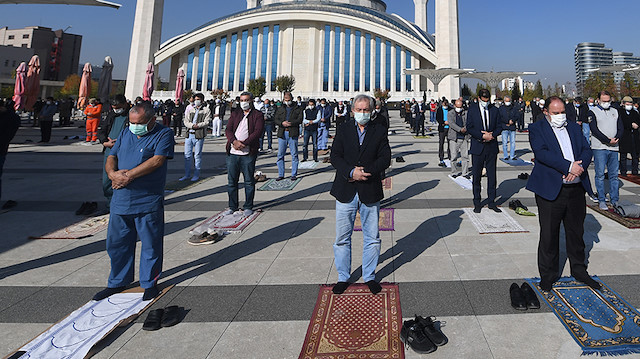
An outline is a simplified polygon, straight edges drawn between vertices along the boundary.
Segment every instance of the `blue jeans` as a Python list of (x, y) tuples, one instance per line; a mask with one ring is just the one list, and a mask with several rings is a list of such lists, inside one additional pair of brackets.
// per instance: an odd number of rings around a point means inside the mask
[[(507, 130), (503, 130), (501, 136), (502, 136), (503, 154), (504, 158), (507, 158), (507, 153), (510, 153), (509, 154), (509, 158), (513, 159), (515, 156), (515, 148), (516, 144), (515, 143), (516, 131)], [(508, 152), (508, 147), (510, 147), (510, 151)]]
[(263, 150), (263, 147), (265, 135), (267, 136), (267, 143), (268, 147), (267, 147), (270, 151), (272, 148), (272, 136), (274, 129), (274, 124), (265, 122), (265, 123), (263, 131), (261, 138), (259, 150)]
[(189, 178), (191, 171), (191, 164), (193, 159), (195, 158), (195, 169), (194, 176), (199, 176), (201, 167), (201, 159), (203, 147), (204, 139), (196, 139), (194, 134), (190, 134), (188, 138), (186, 138), (185, 143), (185, 150), (184, 154), (185, 158), (185, 176)]
[(278, 137), (278, 146), (279, 144), (277, 160), (278, 173), (279, 177), (284, 177), (285, 167), (284, 163), (284, 159), (286, 152), (287, 147), (289, 147), (291, 153), (292, 161), (292, 177), (297, 176), (298, 166), (299, 161), (298, 156), (298, 138), (291, 138), (288, 131), (284, 131), (284, 139)]
[(599, 201), (604, 204), (605, 198), (604, 178), (605, 168), (607, 169), (609, 182), (609, 192), (612, 205), (615, 204), (619, 201), (619, 182), (618, 177), (619, 165), (618, 152), (609, 150), (593, 149), (595, 172), (595, 184)]
[(138, 237), (142, 245), (140, 255), (140, 284), (142, 288), (150, 288), (155, 285), (162, 271), (164, 226), (164, 208), (162, 207), (154, 212), (141, 214), (125, 215), (110, 214), (106, 244), (107, 252), (111, 260), (111, 269), (108, 281), (108, 287), (112, 288), (125, 286), (133, 282), (134, 278), (135, 250)]
[(234, 211), (239, 210), (238, 187), (240, 173), (243, 174), (245, 194), (245, 201), (243, 209), (253, 209), (255, 193), (255, 178), (254, 178), (256, 159), (256, 155), (245, 155), (243, 156), (231, 154), (227, 156), (226, 161), (228, 173), (228, 186), (229, 208)]
[(342, 203), (336, 200), (336, 239), (334, 245), (335, 264), (339, 276), (338, 280), (345, 283), (350, 278), (351, 272), (351, 239), (353, 231), (356, 214), (359, 211), (361, 220), (363, 237), (362, 276), (365, 282), (375, 279), (375, 272), (380, 253), (381, 241), (379, 235), (379, 218), (380, 202), (368, 205), (361, 203), (357, 192), (353, 199), (348, 203)]
[(303, 155), (303, 161), (306, 161), (308, 158), (308, 151), (309, 139), (311, 138), (313, 142), (312, 153), (313, 151), (313, 157), (314, 161), (318, 162), (318, 129), (311, 129), (313, 130), (305, 129), (304, 132)]
[(591, 145), (590, 134), (590, 125), (587, 123), (582, 123), (582, 132), (590, 146)]
[(430, 121), (431, 123), (435, 123), (436, 121), (436, 111), (430, 111)]
[(329, 136), (329, 129), (326, 124), (321, 123), (318, 127), (318, 149), (323, 150), (327, 150), (328, 148)]

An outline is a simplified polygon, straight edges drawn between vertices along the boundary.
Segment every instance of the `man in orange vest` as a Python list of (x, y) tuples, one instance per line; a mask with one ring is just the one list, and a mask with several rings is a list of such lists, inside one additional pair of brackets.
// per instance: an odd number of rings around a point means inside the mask
[(84, 113), (87, 117), (86, 124), (86, 142), (98, 142), (97, 132), (99, 123), (101, 118), (102, 106), (95, 98), (91, 98), (87, 107), (84, 111)]

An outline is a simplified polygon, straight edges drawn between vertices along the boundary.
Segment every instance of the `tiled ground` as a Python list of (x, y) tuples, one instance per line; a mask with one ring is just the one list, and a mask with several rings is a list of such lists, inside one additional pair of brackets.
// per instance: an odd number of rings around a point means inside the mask
[[(182, 324), (153, 333), (141, 331), (142, 319), (109, 337), (96, 358), (297, 358), (317, 295), (317, 285), (337, 281), (332, 250), (335, 222), (334, 199), (328, 194), (334, 174), (330, 165), (320, 163), (316, 169), (301, 171), (302, 182), (291, 192), (257, 192), (256, 205), (265, 211), (244, 233), (228, 235), (216, 245), (195, 247), (186, 244), (188, 229), (227, 206), (222, 139), (208, 139), (205, 145), (204, 174), (214, 178), (188, 190), (167, 194), (164, 276), (161, 282), (177, 284), (156, 306), (176, 304), (189, 310)], [(516, 217), (530, 233), (479, 235), (461, 208), (471, 206), (471, 191), (464, 191), (448, 178), (449, 171), (437, 167), (437, 139), (415, 140), (392, 111), (392, 126), (398, 133), (389, 137), (394, 156), (404, 156), (406, 163), (392, 163), (393, 190), (387, 191), (383, 206), (395, 208), (395, 232), (382, 232), (382, 254), (378, 268), (380, 280), (400, 283), (402, 309), (406, 318), (414, 314), (437, 316), (451, 341), (428, 358), (577, 358), (581, 352), (567, 331), (546, 306), (535, 312), (518, 313), (509, 306), (508, 289), (511, 282), (537, 275), (536, 258), (538, 231), (537, 217)], [(0, 215), (0, 334), (0, 355), (6, 355), (84, 303), (106, 283), (109, 263), (105, 250), (106, 231), (82, 240), (29, 240), (28, 236), (44, 234), (80, 220), (73, 213), (83, 201), (103, 201), (101, 186), (102, 157), (99, 146), (80, 146), (62, 137), (83, 133), (79, 128), (54, 128), (52, 145), (36, 145), (39, 135), (36, 129), (22, 128), (11, 147), (3, 173), (3, 200), (14, 199), (20, 203), (14, 210)], [(586, 223), (590, 270), (636, 307), (640, 306), (640, 243), (638, 230), (629, 230), (589, 209)], [(535, 213), (535, 200), (516, 176), (530, 167), (512, 167), (498, 161), (500, 203), (518, 198)], [(257, 167), (271, 178), (276, 177), (275, 154), (260, 156)], [(176, 146), (177, 158), (169, 163), (168, 181), (182, 177), (182, 147)], [(638, 202), (640, 187), (624, 181), (620, 196)], [(357, 273), (362, 242), (354, 235), (354, 269)], [(527, 134), (518, 134), (518, 148), (528, 149)], [(407, 351), (407, 358), (421, 357)]]

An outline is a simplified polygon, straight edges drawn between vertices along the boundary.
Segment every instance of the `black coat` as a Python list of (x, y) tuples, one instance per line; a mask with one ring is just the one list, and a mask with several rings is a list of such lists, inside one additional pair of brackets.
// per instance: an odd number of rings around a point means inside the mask
[(640, 130), (632, 128), (632, 123), (635, 123), (640, 126), (640, 115), (637, 111), (631, 110), (628, 114), (626, 110), (623, 109), (619, 111), (619, 117), (623, 123), (624, 131), (622, 136), (619, 141), (619, 153), (640, 153)]
[[(447, 121), (447, 118), (445, 118), (443, 108), (441, 105), (437, 110), (436, 113), (436, 120), (438, 124), (438, 132), (447, 132), (449, 128), (445, 128), (445, 123), (443, 122)], [(447, 107), (448, 111), (449, 111), (453, 110), (449, 107), (448, 108)]]
[(0, 156), (3, 156), (7, 154), (10, 143), (20, 126), (21, 122), (20, 118), (12, 109), (7, 109), (0, 113)]
[[(115, 116), (116, 117), (120, 115), (116, 115), (114, 111), (110, 109), (107, 115), (104, 119), (99, 122), (98, 132), (97, 136), (101, 143), (108, 142), (108, 136), (111, 131), (111, 129), (115, 120)], [(125, 109), (125, 111), (122, 115), (126, 116), (125, 127), (129, 125), (129, 119), (128, 110)]]
[[(381, 201), (384, 197), (382, 185), (382, 176), (384, 172), (391, 165), (391, 151), (387, 135), (387, 129), (383, 126), (372, 122), (367, 127), (363, 143), (360, 147), (355, 120), (349, 120), (339, 126), (334, 139), (330, 158), (333, 166), (337, 171), (330, 193), (341, 203), (349, 203), (358, 192), (360, 202), (367, 204), (371, 204)], [(357, 166), (363, 166), (365, 172), (372, 174), (367, 181), (350, 181), (351, 171)]]
[(578, 112), (576, 112), (576, 109), (573, 103), (569, 103), (571, 104), (565, 106), (567, 120), (572, 122), (576, 122), (578, 121), (582, 123), (588, 123), (588, 116), (589, 110), (586, 105), (582, 105), (578, 108)]
[[(502, 125), (502, 130), (516, 131), (516, 124), (519, 117), (518, 106), (513, 104), (509, 106), (504, 105), (498, 108)], [(509, 125), (509, 121), (513, 121), (511, 125)]]

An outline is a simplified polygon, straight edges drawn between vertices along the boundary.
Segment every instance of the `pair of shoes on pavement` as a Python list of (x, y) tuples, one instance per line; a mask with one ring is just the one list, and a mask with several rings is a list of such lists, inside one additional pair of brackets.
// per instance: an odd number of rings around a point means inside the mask
[(202, 245), (207, 245), (216, 243), (220, 238), (220, 235), (217, 233), (210, 234), (207, 232), (205, 232), (199, 235), (195, 235), (188, 239), (188, 243), (195, 246)]
[(510, 290), (510, 295), (511, 305), (514, 309), (519, 310), (536, 309), (540, 309), (540, 303), (536, 294), (531, 286), (525, 281), (520, 287), (517, 283), (512, 283)]
[(446, 163), (445, 165), (444, 161), (440, 161), (438, 165), (440, 167), (444, 167), (442, 168), (446, 167)]
[(527, 180), (529, 178), (529, 174), (527, 173), (522, 173), (518, 175), (518, 179), (525, 180)]
[[(347, 282), (339, 281), (333, 288), (332, 290), (334, 294), (338, 295), (344, 293), (350, 284), (351, 283)], [(372, 280), (365, 282), (372, 294), (378, 294), (382, 289), (381, 285), (377, 282), (375, 280)]]
[(97, 206), (97, 202), (83, 202), (81, 206), (75, 213), (77, 215), (89, 215), (93, 213), (97, 210), (98, 204)]
[(174, 305), (163, 308), (152, 310), (150, 311), (145, 320), (142, 329), (146, 331), (153, 331), (158, 330), (163, 327), (170, 327), (175, 325), (179, 323), (183, 312), (183, 308)]
[(402, 163), (406, 162), (404, 158), (402, 156), (398, 156), (397, 158), (396, 156), (396, 162), (401, 163)]
[(513, 200), (509, 202), (509, 208), (515, 211), (517, 215), (530, 216), (535, 216), (535, 214), (531, 212), (529, 212), (527, 207), (524, 205), (518, 200)]
[(425, 318), (416, 315), (414, 319), (404, 321), (400, 334), (400, 338), (403, 343), (417, 353), (422, 354), (426, 354), (431, 353), (437, 350), (437, 347), (447, 344), (448, 340), (439, 328), (436, 327), (434, 320), (430, 317)]

